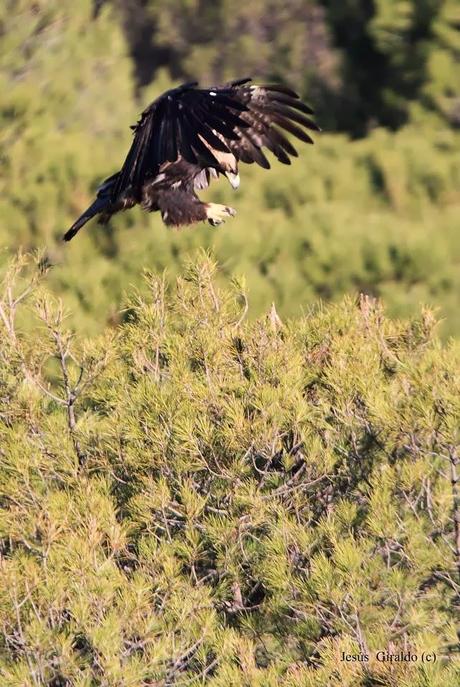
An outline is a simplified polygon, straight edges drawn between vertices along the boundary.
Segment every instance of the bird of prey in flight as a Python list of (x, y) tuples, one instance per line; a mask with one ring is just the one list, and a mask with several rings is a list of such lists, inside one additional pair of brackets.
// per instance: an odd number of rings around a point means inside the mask
[(268, 170), (270, 165), (262, 149), (270, 150), (281, 163), (290, 164), (290, 157), (299, 155), (285, 132), (307, 143), (313, 143), (308, 130), (320, 131), (310, 117), (313, 113), (294, 91), (281, 84), (254, 85), (251, 79), (241, 79), (220, 87), (199, 88), (197, 83), (188, 83), (166, 92), (149, 105), (132, 128), (134, 132), (133, 142), (121, 170), (106, 179), (98, 189), (95, 200), (65, 233), (64, 240), (69, 241), (93, 216), (98, 216), (99, 222), (104, 224), (116, 213), (138, 204), (148, 212), (159, 211), (166, 226), (178, 227), (206, 220), (214, 227), (235, 214), (235, 210), (228, 206), (200, 201), (197, 192), (208, 187), (210, 181), (224, 174), (235, 189), (239, 186), (238, 162), (255, 163)]

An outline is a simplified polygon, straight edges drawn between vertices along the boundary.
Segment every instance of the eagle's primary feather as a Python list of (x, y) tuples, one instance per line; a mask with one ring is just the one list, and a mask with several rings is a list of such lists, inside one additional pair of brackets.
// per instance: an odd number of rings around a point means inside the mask
[(269, 170), (270, 164), (262, 149), (267, 148), (282, 164), (290, 164), (290, 157), (297, 157), (298, 153), (283, 131), (307, 143), (314, 143), (307, 130), (319, 131), (318, 127), (309, 116), (314, 113), (294, 91), (280, 84), (253, 85), (250, 79), (241, 79), (220, 87), (198, 88), (196, 83), (188, 83), (166, 92), (147, 107), (133, 127), (134, 139), (121, 170), (104, 181), (98, 190), (96, 199), (64, 235), (67, 242), (95, 215), (104, 224), (116, 212), (139, 204), (148, 211), (160, 211), (166, 225), (179, 226), (205, 220), (215, 226), (236, 212), (230, 208), (200, 201), (195, 191), (207, 187), (212, 179), (225, 174), (234, 188), (239, 185), (238, 162), (256, 163)]

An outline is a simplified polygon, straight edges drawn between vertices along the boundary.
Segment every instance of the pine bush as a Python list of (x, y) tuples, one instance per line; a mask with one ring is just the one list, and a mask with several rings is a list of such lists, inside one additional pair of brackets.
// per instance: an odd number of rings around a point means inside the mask
[[(69, 331), (64, 307), (48, 290), (46, 265), (21, 256), (9, 265), (0, 296), (0, 677), (4, 687), (137, 687), (177, 685), (318, 687), (343, 686), (453, 687), (458, 684), (456, 609), (460, 558), (458, 486), (459, 347), (438, 343), (434, 315), (426, 309), (410, 320), (388, 320), (379, 303), (366, 297), (311, 309), (306, 315), (282, 322), (274, 307), (257, 321), (247, 321), (248, 298), (242, 281), (217, 285), (215, 264), (206, 256), (185, 266), (175, 282), (147, 273), (145, 290), (129, 296), (121, 326), (92, 339), (81, 339)], [(376, 660), (376, 651), (417, 653), (419, 661), (395, 664)], [(342, 654), (369, 653), (367, 663), (341, 661)], [(421, 652), (436, 652), (437, 663), (422, 663)]]

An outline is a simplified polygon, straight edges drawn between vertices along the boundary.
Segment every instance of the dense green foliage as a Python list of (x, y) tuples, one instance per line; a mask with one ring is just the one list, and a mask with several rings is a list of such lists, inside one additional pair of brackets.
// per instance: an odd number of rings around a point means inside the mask
[[(318, 298), (339, 300), (345, 292), (364, 292), (384, 297), (390, 315), (410, 315), (424, 303), (440, 306), (444, 336), (460, 332), (460, 246), (457, 220), (460, 202), (460, 137), (454, 126), (458, 125), (460, 53), (458, 3), (452, 2), (273, 2), (230, 3), (190, 2), (103, 2), (95, 18), (91, 0), (76, 3), (7, 1), (0, 6), (0, 27), (3, 48), (0, 58), (0, 239), (3, 265), (18, 248), (40, 248), (55, 266), (48, 280), (52, 289), (64, 296), (72, 314), (72, 325), (86, 332), (100, 331), (108, 322), (117, 322), (123, 294), (131, 283), (139, 285), (142, 266), (177, 274), (183, 257), (200, 246), (211, 248), (227, 274), (245, 274), (251, 298), (251, 315), (257, 315), (275, 301), (282, 316), (298, 314)], [(275, 163), (270, 173), (244, 166), (241, 189), (235, 195), (223, 180), (204, 195), (236, 205), (238, 216), (216, 231), (204, 225), (177, 233), (166, 230), (157, 214), (149, 217), (137, 210), (115, 218), (106, 230), (92, 223), (68, 246), (59, 242), (64, 231), (89, 202), (98, 183), (120, 166), (130, 142), (130, 126), (145, 103), (171, 85), (171, 79), (221, 79), (251, 72), (257, 77), (288, 80), (318, 107), (318, 120), (325, 129), (340, 126), (353, 135), (369, 129), (369, 136), (352, 142), (346, 134), (323, 133), (312, 148), (301, 144), (301, 156), (289, 169)], [(379, 122), (393, 125), (408, 120), (396, 133), (375, 127)], [(363, 35), (374, 58), (363, 58)]]
[[(214, 265), (207, 258), (187, 268), (174, 286), (148, 275), (146, 296), (130, 297), (127, 321), (115, 332), (89, 341), (75, 340), (67, 330), (61, 307), (39, 283), (47, 274), (34, 275), (27, 260), (11, 265), (0, 296), (0, 539), (0, 676), (2, 687), (133, 687), (174, 685), (322, 687), (342, 686), (455, 687), (460, 670), (449, 654), (458, 647), (455, 629), (455, 564), (460, 562), (453, 522), (455, 453), (458, 440), (460, 385), (459, 346), (442, 348), (433, 336), (434, 319), (428, 310), (408, 322), (390, 321), (370, 298), (314, 310), (307, 316), (283, 324), (274, 310), (256, 322), (245, 322), (246, 300), (240, 284), (220, 290), (214, 281)], [(376, 661), (375, 651), (437, 652), (437, 663), (390, 664)], [(368, 664), (340, 662), (341, 651), (370, 653)], [(24, 308), (35, 332), (24, 335), (20, 322)]]

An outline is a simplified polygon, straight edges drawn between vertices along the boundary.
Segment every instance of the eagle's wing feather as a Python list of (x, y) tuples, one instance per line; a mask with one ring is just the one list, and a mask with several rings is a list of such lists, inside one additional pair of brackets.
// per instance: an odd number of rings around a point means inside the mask
[(211, 167), (219, 170), (219, 153), (232, 154), (237, 161), (256, 163), (265, 168), (270, 165), (262, 149), (267, 147), (283, 164), (290, 164), (290, 156), (297, 156), (297, 151), (282, 130), (305, 142), (311, 143), (312, 139), (305, 130), (318, 130), (317, 126), (307, 115), (312, 114), (312, 110), (300, 100), (297, 94), (286, 86), (276, 85), (252, 86), (249, 79), (243, 79), (221, 87), (205, 89), (196, 88), (196, 84), (187, 84), (167, 92), (145, 109), (134, 129), (134, 140), (112, 191), (112, 199), (118, 198), (128, 188), (140, 188), (145, 180), (157, 174), (163, 163), (183, 159), (198, 166), (197, 173), (202, 169)]
[(207, 121), (200, 118), (193, 110), (189, 110), (185, 116), (189, 124), (196, 132), (201, 137), (205, 139), (213, 149), (229, 153), (230, 151), (228, 147), (222, 139), (217, 136)]
[[(127, 188), (140, 186), (145, 179), (156, 174), (164, 162), (172, 162), (181, 157), (193, 164), (198, 164), (200, 168), (220, 165), (212, 153), (212, 149), (230, 152), (225, 139), (237, 139), (236, 126), (243, 128), (248, 125), (239, 115), (248, 109), (241, 99), (234, 96), (234, 89), (227, 87), (213, 90), (195, 88), (195, 84), (186, 84), (167, 92), (147, 107), (134, 127), (134, 139), (113, 190), (112, 199), (118, 198)], [(209, 147), (203, 143), (204, 138)]]
[(234, 88), (236, 95), (248, 108), (241, 116), (249, 126), (240, 137), (238, 141), (230, 145), (233, 154), (244, 162), (249, 161), (247, 157), (253, 157), (253, 161), (266, 168), (265, 162), (260, 159), (258, 152), (254, 155), (247, 143), (248, 136), (257, 149), (265, 147), (273, 153), (279, 161), (285, 164), (290, 164), (289, 155), (296, 157), (298, 155), (296, 149), (284, 134), (283, 130), (303, 141), (309, 143), (313, 143), (312, 139), (304, 129), (318, 131), (319, 127), (309, 118), (304, 114), (313, 114), (311, 108), (301, 101), (296, 93), (287, 87), (278, 85), (253, 86), (245, 84), (241, 85), (235, 84)]
[(112, 199), (114, 200), (127, 188), (135, 185), (137, 181), (145, 171), (148, 158), (155, 155), (159, 140), (159, 135), (152, 136), (154, 123), (155, 123), (154, 116), (148, 115), (144, 112), (141, 117), (136, 126), (134, 140), (119, 174), (117, 181), (112, 190)]
[[(219, 164), (211, 149), (212, 146), (206, 146), (203, 142), (199, 135), (201, 131), (197, 130), (197, 126), (193, 121), (191, 116), (187, 113), (183, 115), (183, 122), (184, 126), (183, 129), (192, 148), (195, 156), (198, 160), (200, 164), (200, 167), (218, 166)], [(185, 151), (184, 153), (185, 160), (187, 158)]]
[[(196, 110), (198, 115), (204, 119), (213, 130), (228, 140), (238, 140), (239, 136), (235, 128), (246, 128), (249, 124), (229, 111), (223, 111), (219, 108), (214, 108), (210, 111), (199, 105)], [(222, 115), (226, 117), (226, 120), (221, 119)]]
[(232, 143), (230, 147), (237, 160), (241, 158), (241, 161), (249, 163), (257, 162), (262, 167), (266, 169), (270, 169), (270, 164), (262, 151), (263, 142), (257, 131), (256, 126), (250, 126), (252, 127), (240, 131), (240, 136), (237, 142)]

